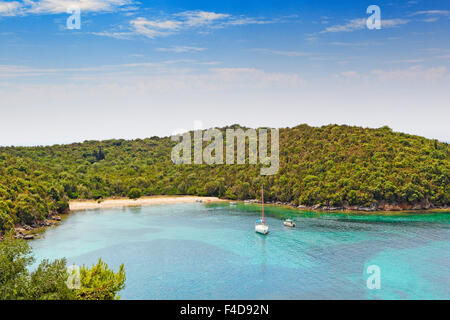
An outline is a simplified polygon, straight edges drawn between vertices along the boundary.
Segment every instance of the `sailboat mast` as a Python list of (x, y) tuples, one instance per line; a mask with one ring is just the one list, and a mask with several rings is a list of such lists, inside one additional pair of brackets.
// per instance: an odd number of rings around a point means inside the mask
[(264, 204), (264, 190), (262, 185), (262, 193), (261, 191), (262, 197), (262, 211), (263, 217), (262, 221), (264, 225), (265, 223), (265, 219)]

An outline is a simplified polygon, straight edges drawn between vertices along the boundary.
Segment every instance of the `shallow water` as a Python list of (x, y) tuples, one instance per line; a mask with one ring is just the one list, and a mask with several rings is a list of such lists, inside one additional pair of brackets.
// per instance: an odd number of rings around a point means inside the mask
[[(101, 258), (116, 270), (124, 262), (127, 275), (126, 287), (121, 293), (122, 299), (450, 299), (450, 214), (443, 213), (403, 215), (351, 215), (335, 213), (321, 214), (268, 206), (270, 233), (267, 237), (254, 233), (254, 222), (259, 216), (258, 205), (200, 204), (196, 203), (96, 210), (72, 213), (60, 226), (46, 230), (44, 238), (31, 242), (36, 260), (67, 257), (69, 263), (91, 265)], [(370, 265), (379, 265), (381, 289), (367, 289), (367, 269)], [(282, 226), (282, 219), (290, 217), (297, 221), (297, 228), (290, 229)]]

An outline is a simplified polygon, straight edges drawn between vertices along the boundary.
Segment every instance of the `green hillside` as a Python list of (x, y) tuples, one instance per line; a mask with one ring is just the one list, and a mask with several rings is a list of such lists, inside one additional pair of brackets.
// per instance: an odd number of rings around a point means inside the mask
[(400, 206), (417, 208), (444, 207), (450, 205), (450, 149), (448, 144), (416, 136), (394, 132), (387, 127), (377, 129), (332, 125), (317, 128), (303, 125), (292, 128), (280, 129), (280, 168), (277, 175), (262, 177), (260, 173), (260, 165), (174, 165), (170, 157), (172, 147), (176, 144), (168, 138), (155, 137), (130, 141), (124, 140), (90, 141), (79, 143), (41, 147), (0, 147), (0, 229), (6, 229), (19, 222), (31, 223), (35, 220), (43, 219), (50, 212), (65, 212), (68, 207), (67, 201), (71, 199), (94, 199), (116, 196), (126, 196), (132, 188), (137, 188), (145, 195), (175, 195), (180, 194), (217, 196), (230, 199), (258, 199), (261, 182), (265, 184), (265, 196), (268, 201), (278, 201), (295, 205), (358, 208), (357, 206), (390, 209), (384, 203)]

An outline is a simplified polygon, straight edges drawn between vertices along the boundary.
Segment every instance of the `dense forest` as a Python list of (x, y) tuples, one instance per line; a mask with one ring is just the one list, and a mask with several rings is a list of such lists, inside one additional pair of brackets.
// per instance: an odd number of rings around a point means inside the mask
[(394, 132), (388, 126), (377, 129), (332, 125), (317, 127), (302, 125), (296, 127), (280, 129), (280, 167), (276, 176), (260, 176), (261, 165), (175, 165), (171, 160), (171, 149), (177, 144), (168, 137), (156, 137), (132, 140), (89, 141), (64, 145), (29, 147), (0, 147), (0, 229), (9, 229), (16, 223), (28, 223), (45, 218), (51, 212), (66, 212), (69, 199), (97, 199), (115, 196), (139, 195), (205, 195), (233, 199), (257, 199), (262, 182), (265, 187), (265, 196), (268, 201), (277, 201), (294, 205), (341, 207), (357, 206), (383, 208), (383, 203), (425, 207), (447, 207), (450, 203), (450, 149), (448, 144), (416, 136)]

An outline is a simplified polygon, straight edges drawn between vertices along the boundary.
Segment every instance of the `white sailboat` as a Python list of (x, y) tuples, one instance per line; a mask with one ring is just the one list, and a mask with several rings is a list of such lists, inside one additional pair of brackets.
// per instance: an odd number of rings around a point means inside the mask
[(269, 231), (269, 227), (265, 222), (264, 202), (264, 192), (262, 187), (262, 219), (257, 221), (255, 225), (255, 232), (265, 235), (267, 235)]

